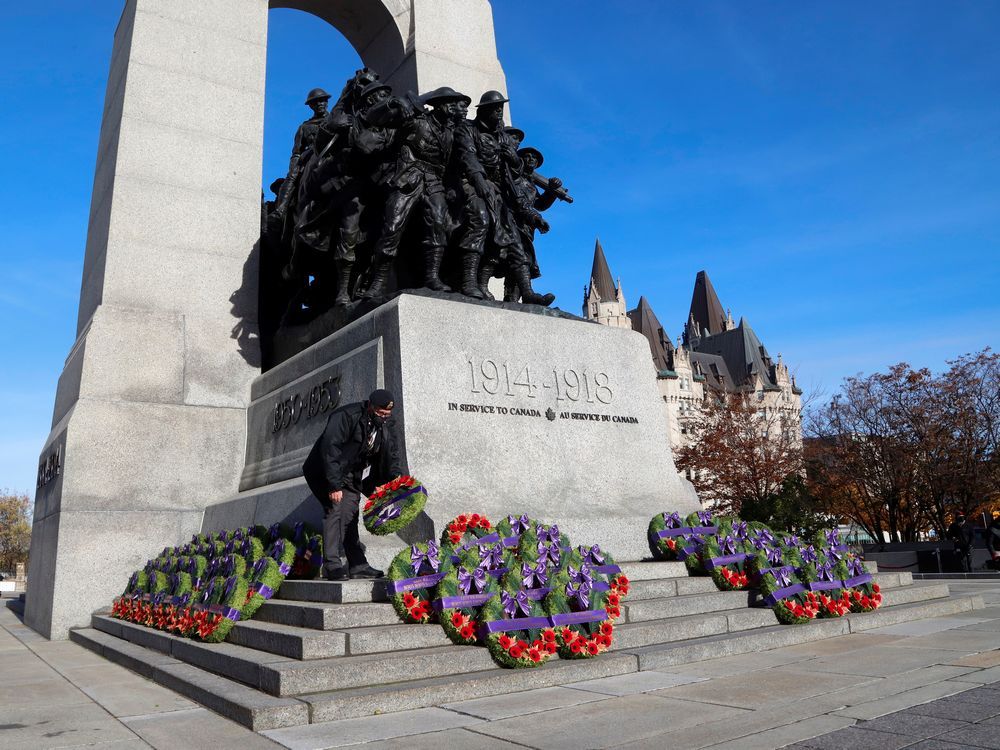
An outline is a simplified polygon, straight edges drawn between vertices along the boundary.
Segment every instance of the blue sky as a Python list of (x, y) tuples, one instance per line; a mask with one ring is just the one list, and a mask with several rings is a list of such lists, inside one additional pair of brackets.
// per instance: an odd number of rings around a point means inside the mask
[[(598, 1), (546, 2), (503, 0), (494, 3), (499, 54), (507, 75), (514, 120), (546, 155), (545, 172), (562, 177), (577, 201), (548, 212), (553, 231), (538, 243), (544, 277), (537, 286), (556, 293), (560, 307), (578, 313), (598, 234), (631, 306), (644, 294), (671, 335), (681, 332), (696, 271), (707, 269), (724, 304), (752, 324), (773, 356), (781, 352), (806, 390), (834, 391), (843, 377), (904, 361), (937, 369), (955, 355), (999, 344), (1000, 289), (1000, 3), (971, 0), (863, 3)], [(37, 457), (49, 427), (57, 379), (73, 342), (91, 187), (112, 37), (123, 4), (118, 0), (6, 3), (0, 13), (0, 196), (0, 279), (0, 408), (5, 417), (0, 437), (0, 486), (32, 491)], [(360, 61), (336, 29), (297, 11), (271, 11), (264, 186), (283, 173), (294, 127), (308, 114), (301, 101), (313, 85), (336, 91)]]

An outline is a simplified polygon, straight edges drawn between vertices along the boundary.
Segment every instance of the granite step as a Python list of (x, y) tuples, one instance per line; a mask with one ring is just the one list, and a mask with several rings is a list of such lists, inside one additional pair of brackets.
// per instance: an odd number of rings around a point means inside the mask
[(208, 644), (99, 614), (92, 617), (92, 627), (106, 634), (165, 655), (174, 659), (256, 688), (260, 686), (262, 668), (269, 664), (297, 664), (302, 662), (279, 655), (230, 643)]
[(269, 694), (283, 697), (345, 689), (381, 685), (414, 679), (450, 676), (496, 668), (487, 648), (449, 645), (409, 650), (306, 661), (279, 661), (260, 665), (260, 689)]
[(464, 699), (488, 697), (637, 672), (637, 659), (633, 656), (612, 651), (594, 659), (578, 660), (564, 660), (553, 658), (539, 668), (517, 670), (494, 668), (463, 675), (418, 679), (391, 685), (351, 689), (303, 695), (298, 698), (310, 706), (311, 722), (316, 723), (371, 715), (375, 713), (388, 713), (439, 705)]
[(752, 595), (749, 591), (737, 591), (725, 592), (714, 590), (707, 593), (639, 600), (633, 600), (630, 596), (622, 604), (622, 617), (619, 621), (629, 623), (707, 613), (744, 608), (748, 606)]
[(70, 629), (70, 639), (107, 659), (201, 704), (215, 712), (255, 731), (303, 725), (309, 723), (309, 705), (297, 699), (270, 696), (256, 689), (185, 663), (154, 650), (141, 646), (94, 628)]
[(387, 600), (385, 588), (385, 579), (362, 579), (343, 581), (329, 581), (319, 579), (315, 580), (287, 580), (283, 582), (276, 595), (277, 599), (330, 603), (350, 603), (383, 602)]
[(624, 574), (628, 577), (630, 581), (651, 580), (688, 577), (687, 568), (683, 562), (675, 561), (664, 562), (660, 561), (645, 560), (636, 562), (619, 562), (618, 564)]
[(651, 670), (740, 654), (768, 650), (931, 617), (945, 616), (981, 608), (985, 605), (980, 595), (968, 596), (949, 596), (902, 604), (891, 604), (887, 599), (878, 611), (866, 613), (852, 613), (842, 618), (820, 619), (804, 625), (776, 625), (733, 633), (716, 634), (684, 641), (676, 641), (636, 648), (623, 648), (623, 652), (636, 656), (641, 670)]
[(236, 623), (227, 639), (227, 642), (253, 649), (280, 655), (291, 659), (304, 660), (342, 656), (347, 653), (347, 633), (340, 631), (326, 631), (252, 620)]
[(348, 628), (399, 623), (399, 618), (392, 606), (387, 603), (370, 603), (332, 604), (303, 601), (272, 599), (262, 605), (254, 617), (254, 621), (260, 621), (319, 630), (342, 630)]

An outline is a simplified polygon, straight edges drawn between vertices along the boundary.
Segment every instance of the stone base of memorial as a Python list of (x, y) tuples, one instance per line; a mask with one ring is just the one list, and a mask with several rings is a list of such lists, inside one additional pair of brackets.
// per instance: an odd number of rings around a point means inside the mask
[(640, 559), (648, 554), (644, 539), (650, 516), (669, 508), (684, 516), (701, 506), (679, 478), (668, 445), (665, 407), (658, 393), (646, 338), (635, 332), (601, 326), (560, 312), (536, 307), (474, 304), (418, 293), (404, 293), (255, 379), (249, 411), (246, 462), (238, 498), (207, 508), (203, 530), (304, 519), (317, 524), (321, 510), (301, 478), (301, 465), (335, 407), (364, 399), (375, 387), (388, 387), (397, 397), (394, 415), (403, 444), (408, 469), (433, 491), (422, 514), (400, 534), (377, 539), (362, 532), (372, 563), (386, 565), (399, 550), (400, 536), (410, 543), (440, 536), (444, 523), (473, 507), (493, 519), (522, 511), (543, 522), (555, 522), (578, 543), (599, 542), (625, 559)]

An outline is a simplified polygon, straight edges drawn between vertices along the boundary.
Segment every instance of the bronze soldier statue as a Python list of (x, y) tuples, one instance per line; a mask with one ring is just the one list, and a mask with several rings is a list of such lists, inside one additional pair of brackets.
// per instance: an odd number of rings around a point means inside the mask
[[(547, 233), (550, 227), (547, 221), (542, 217), (541, 212), (549, 209), (558, 198), (558, 191), (562, 186), (562, 181), (556, 177), (549, 178), (544, 192), (539, 192), (532, 175), (544, 163), (544, 158), (540, 151), (532, 147), (520, 148), (517, 153), (522, 162), (522, 170), (513, 176), (513, 196), (515, 216), (522, 246), (532, 279), (540, 278), (540, 274), (534, 242), (534, 234), (536, 229), (543, 234)], [(505, 280), (504, 301), (518, 301), (518, 287), (515, 279), (508, 275)]]
[(314, 88), (308, 93), (305, 103), (313, 111), (313, 116), (302, 123), (297, 130), (294, 138), (287, 176), (275, 203), (276, 215), (283, 218), (289, 215), (289, 208), (297, 192), (304, 162), (303, 157), (307, 158), (316, 139), (320, 124), (327, 115), (330, 95), (321, 88)]
[(511, 207), (512, 173), (523, 169), (513, 139), (504, 132), (503, 119), (504, 105), (509, 101), (499, 91), (488, 91), (481, 97), (475, 120), (463, 122), (456, 132), (457, 158), (460, 164), (464, 196), (463, 225), (459, 247), (463, 253), (462, 293), (477, 299), (494, 299), (488, 289), (489, 280), (502, 260), (518, 286), (524, 302), (531, 304), (549, 305), (555, 298), (551, 295), (539, 295), (532, 289), (528, 262), (523, 250)]
[(395, 169), (388, 183), (390, 191), (386, 201), (381, 235), (375, 246), (372, 278), (368, 289), (362, 294), (362, 298), (380, 298), (385, 295), (390, 267), (398, 252), (400, 243), (414, 210), (419, 209), (424, 231), (424, 286), (436, 291), (451, 291), (440, 279), (440, 269), (445, 251), (450, 220), (443, 181), (454, 143), (454, 128), (461, 115), (462, 102), (468, 105), (470, 98), (447, 87), (442, 87), (422, 97), (421, 104), (432, 107), (431, 112), (415, 111), (408, 117), (398, 133), (399, 154)]

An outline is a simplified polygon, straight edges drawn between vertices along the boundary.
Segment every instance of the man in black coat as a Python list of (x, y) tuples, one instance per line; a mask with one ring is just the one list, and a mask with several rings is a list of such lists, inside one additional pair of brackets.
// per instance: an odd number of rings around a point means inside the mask
[(971, 549), (974, 537), (974, 529), (966, 520), (964, 514), (957, 514), (956, 518), (947, 531), (947, 535), (955, 543), (955, 551), (964, 572), (972, 573), (971, 560)]
[(359, 539), (359, 506), (362, 493), (366, 496), (376, 487), (403, 473), (399, 444), (391, 417), (395, 399), (389, 391), (380, 389), (373, 392), (367, 401), (345, 405), (332, 413), (321, 437), (317, 440), (303, 465), (303, 473), (309, 487), (324, 508), (323, 538), (324, 546), (323, 575), (329, 580), (382, 577), (385, 573), (370, 566), (365, 555), (365, 546)]

